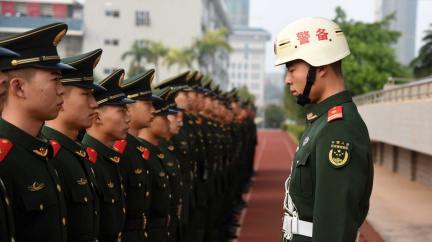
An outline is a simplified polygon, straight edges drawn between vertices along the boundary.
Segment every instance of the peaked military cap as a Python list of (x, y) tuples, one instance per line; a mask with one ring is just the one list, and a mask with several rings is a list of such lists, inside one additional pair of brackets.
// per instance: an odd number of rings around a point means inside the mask
[(214, 98), (216, 98), (220, 100), (224, 100), (225, 99), (222, 95), (221, 96), (222, 92), (220, 89), (220, 85), (219, 84), (217, 85), (216, 86), (212, 88), (212, 92), (214, 93)]
[(21, 56), (17, 53), (12, 51), (5, 48), (0, 47), (0, 58), (5, 57), (18, 57)]
[(178, 112), (177, 111), (170, 109), (170, 106), (168, 101), (167, 100), (169, 93), (172, 89), (172, 87), (164, 87), (166, 88), (155, 90), (153, 94), (157, 96), (161, 99), (153, 101), (153, 105), (155, 109), (154, 115), (160, 115), (158, 116), (166, 115), (175, 114)]
[(74, 67), (77, 71), (66, 70), (62, 72), (62, 85), (72, 85), (81, 87), (91, 89), (106, 91), (106, 89), (98, 84), (94, 83), (93, 70), (97, 65), (101, 57), (102, 49), (97, 49), (87, 53), (72, 57), (62, 59), (61, 62), (70, 66)]
[(198, 73), (199, 72), (195, 71), (189, 75), (186, 79), (187, 83), (192, 90), (193, 88), (193, 91), (199, 91), (198, 78)]
[[(176, 76), (166, 80), (155, 86), (154, 85), (154, 89), (162, 89), (166, 87), (170, 87), (183, 86), (188, 85), (187, 78), (187, 77), (190, 72), (191, 71), (186, 71), (188, 72), (185, 72)], [(186, 88), (188, 89), (184, 89), (181, 91), (191, 91), (191, 89), (190, 89)]]
[(6, 70), (24, 67), (32, 67), (48, 69), (75, 70), (74, 68), (60, 62), (60, 58), (57, 52), (57, 46), (65, 35), (68, 28), (67, 24), (63, 23), (56, 23), (47, 25), (10, 37), (0, 39), (0, 47), (3, 47), (18, 53), (21, 57), (14, 57), (2, 58), (0, 61), (0, 70)]
[(208, 90), (205, 92), (205, 96), (210, 97), (216, 97), (216, 96), (212, 89), (213, 80), (212, 79), (208, 79), (204, 81), (202, 85), (205, 90)]
[(205, 78), (202, 74), (197, 78), (198, 90), (205, 93), (209, 91), (211, 90), (209, 89), (204, 87), (203, 83), (204, 83)]
[(134, 76), (127, 79), (123, 82), (122, 89), (126, 96), (130, 99), (137, 100), (135, 99), (144, 100), (149, 100), (151, 101), (160, 99), (159, 97), (152, 95), (151, 84), (153, 80), (155, 71), (156, 70), (152, 69), (147, 72), (144, 72)]
[(172, 88), (168, 94), (167, 98), (166, 99), (169, 105), (169, 108), (173, 110), (179, 111), (183, 111), (186, 109), (184, 108), (176, 105), (178, 104), (175, 101), (175, 99), (178, 95), (181, 90), (188, 87), (189, 86), (177, 86), (179, 87)]
[(119, 69), (110, 75), (99, 83), (102, 87), (106, 88), (106, 91), (94, 90), (93, 94), (99, 106), (106, 105), (119, 105), (131, 103), (136, 102), (132, 100), (125, 97), (127, 96), (123, 92), (121, 87), (124, 79), (124, 69)]

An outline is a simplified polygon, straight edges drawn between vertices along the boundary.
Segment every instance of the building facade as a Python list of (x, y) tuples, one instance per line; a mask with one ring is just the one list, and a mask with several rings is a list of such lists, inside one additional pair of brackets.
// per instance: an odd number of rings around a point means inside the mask
[(381, 0), (381, 18), (393, 13), (396, 13), (396, 18), (390, 22), (390, 29), (399, 31), (401, 32), (401, 36), (395, 46), (398, 60), (401, 64), (408, 65), (415, 57), (415, 37), (417, 14), (417, 0)]
[(228, 17), (232, 26), (235, 27), (248, 27), (249, 25), (249, 0), (224, 0), (226, 4), (228, 11)]
[(83, 31), (83, 6), (79, 3), (73, 0), (15, 0), (13, 1), (0, 1), (0, 38), (14, 35), (45, 25), (58, 22), (65, 22), (69, 26), (67, 34), (59, 45), (57, 49), (60, 57), (67, 57), (77, 55), (82, 53)]
[(265, 74), (265, 42), (270, 40), (270, 33), (260, 28), (248, 28), (234, 27), (234, 33), (228, 38), (233, 51), (230, 56), (229, 77), (230, 81), (229, 88), (240, 88), (246, 85), (250, 93), (254, 95), (256, 99), (255, 104), (258, 108), (258, 113), (261, 113), (264, 106), (264, 96)]
[[(104, 50), (102, 57), (95, 71), (97, 76), (104, 77), (119, 68), (129, 69), (131, 58), (122, 59), (122, 55), (130, 49), (134, 42), (149, 39), (162, 42), (165, 47), (180, 48), (186, 46), (191, 46), (195, 38), (202, 37), (208, 28), (214, 30), (224, 27), (231, 30), (225, 5), (221, 0), (193, 0), (183, 1), (169, 0), (165, 1), (155, 0), (130, 0), (126, 1), (118, 0), (93, 0), (85, 2), (84, 15), (84, 27), (85, 31), (84, 42), (84, 51), (89, 51), (100, 47)], [(229, 54), (224, 50), (218, 50), (215, 54), (214, 71), (210, 67), (210, 61), (206, 61), (207, 66), (201, 66), (200, 72), (204, 74), (209, 73), (215, 82), (219, 83), (225, 89), (228, 83), (228, 74)], [(155, 83), (162, 81), (189, 69), (181, 69), (174, 67), (169, 69), (161, 65), (161, 59), (156, 70)], [(154, 63), (143, 63), (146, 69), (156, 68)], [(199, 67), (197, 61), (193, 67), (196, 71)]]

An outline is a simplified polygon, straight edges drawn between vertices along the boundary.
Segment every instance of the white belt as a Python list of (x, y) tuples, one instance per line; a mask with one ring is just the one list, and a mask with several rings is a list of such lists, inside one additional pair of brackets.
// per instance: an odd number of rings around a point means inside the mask
[(305, 221), (299, 220), (298, 217), (297, 212), (294, 212), (292, 217), (288, 213), (284, 213), (283, 222), (283, 227), (282, 229), (284, 234), (284, 238), (289, 241), (290, 240), (292, 240), (293, 234), (296, 234), (308, 237), (312, 237), (313, 225), (313, 223)]

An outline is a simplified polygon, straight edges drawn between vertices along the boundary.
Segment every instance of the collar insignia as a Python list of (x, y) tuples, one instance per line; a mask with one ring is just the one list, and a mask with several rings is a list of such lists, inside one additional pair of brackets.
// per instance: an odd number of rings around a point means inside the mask
[(140, 147), (136, 147), (142, 154), (145, 150), (146, 149), (142, 146), (138, 146)]
[(87, 184), (87, 180), (83, 178), (79, 179), (81, 180), (77, 180), (78, 185), (84, 186), (83, 185)]
[(45, 157), (47, 155), (48, 151), (49, 150), (43, 147), (42, 147), (38, 150), (33, 150), (33, 152), (40, 156)]
[(165, 173), (164, 172), (160, 172), (159, 175), (160, 177), (164, 177), (165, 175)]
[(110, 161), (111, 160), (116, 163), (119, 163), (120, 159), (118, 156), (113, 156), (115, 157), (110, 157)]
[(171, 151), (175, 150), (174, 149), (174, 146), (168, 146), (167, 148)]
[(86, 152), (82, 150), (78, 151), (80, 152), (76, 151), (75, 153), (80, 156), (84, 158), (85, 156), (86, 158)]
[(134, 171), (136, 175), (137, 174), (141, 174), (142, 173), (142, 169), (139, 168)]
[(174, 163), (173, 162), (169, 162), (167, 165), (170, 167), (174, 166)]
[(42, 183), (34, 182), (33, 185), (29, 186), (28, 185), (28, 190), (33, 191), (38, 191), (44, 188), (45, 184), (44, 186), (44, 183)]
[(158, 158), (163, 159), (164, 159), (164, 154), (163, 153), (159, 153), (161, 154), (157, 155)]

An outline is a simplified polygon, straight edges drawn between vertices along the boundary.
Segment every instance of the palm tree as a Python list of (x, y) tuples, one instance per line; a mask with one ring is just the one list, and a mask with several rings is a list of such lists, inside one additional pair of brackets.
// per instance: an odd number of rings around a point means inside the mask
[(418, 78), (427, 76), (432, 74), (432, 24), (430, 24), (431, 29), (425, 31), (426, 35), (425, 36), (422, 40), (423, 40), (425, 44), (420, 48), (419, 52), (419, 56), (414, 59), (410, 64), (413, 68), (414, 75)]
[(215, 54), (218, 49), (224, 49), (230, 53), (232, 49), (225, 37), (229, 34), (229, 30), (225, 28), (221, 28), (215, 31), (208, 29), (205, 34), (201, 39), (196, 38), (193, 46), (197, 52), (197, 57), (200, 67), (205, 66), (206, 62), (206, 58), (209, 57), (211, 61), (210, 65), (211, 67), (211, 73), (215, 74), (214, 73), (215, 58)]
[(167, 66), (168, 70), (169, 70), (172, 65), (177, 64), (178, 66), (178, 74), (185, 67), (189, 68), (187, 69), (192, 69), (192, 64), (195, 58), (194, 54), (193, 53), (193, 49), (187, 47), (183, 47), (179, 49), (174, 48), (170, 48), (167, 55), (163, 58), (162, 65)]
[(136, 75), (145, 71), (145, 70), (144, 66), (140, 66), (143, 60), (144, 57), (145, 59), (145, 52), (142, 47), (140, 43), (136, 40), (132, 45), (130, 50), (124, 53), (121, 58), (123, 60), (131, 55), (132, 59), (130, 65), (129, 71), (128, 72), (128, 76), (132, 76)]
[(153, 63), (155, 67), (156, 75), (156, 83), (159, 83), (159, 58), (165, 56), (168, 52), (168, 48), (163, 45), (162, 41), (155, 41), (147, 39), (148, 40), (143, 40), (144, 44), (144, 45), (143, 49), (144, 55), (148, 63)]

